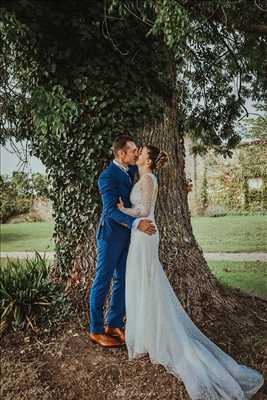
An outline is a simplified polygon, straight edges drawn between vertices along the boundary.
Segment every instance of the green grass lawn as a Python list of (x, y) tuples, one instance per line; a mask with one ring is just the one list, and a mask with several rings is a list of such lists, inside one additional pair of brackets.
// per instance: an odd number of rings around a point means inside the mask
[(252, 252), (263, 251), (267, 252), (267, 215), (253, 215), (249, 216), (235, 216), (213, 217), (193, 217), (192, 222), (193, 230), (196, 238), (205, 252)]
[[(197, 240), (205, 252), (240, 252), (267, 251), (267, 215), (250, 216), (236, 216), (214, 217), (193, 217), (192, 222), (193, 230)], [(53, 233), (53, 224), (42, 222), (37, 222), (33, 223), (1, 224), (1, 251), (32, 251), (35, 249), (39, 251), (49, 250), (53, 250), (52, 231)]]
[(6, 224), (1, 224), (1, 251), (34, 251), (34, 249), (41, 251), (53, 251), (54, 245), (52, 238), (53, 228), (53, 224), (44, 222), (24, 222), (26, 223)]
[(208, 264), (212, 272), (217, 278), (220, 282), (227, 286), (241, 289), (242, 291), (261, 296), (267, 298), (267, 262), (241, 262), (219, 261), (209, 261)]

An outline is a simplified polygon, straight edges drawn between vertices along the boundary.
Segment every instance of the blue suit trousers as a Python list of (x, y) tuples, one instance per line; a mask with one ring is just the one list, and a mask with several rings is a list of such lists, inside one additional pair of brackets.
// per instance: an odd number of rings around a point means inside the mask
[(89, 305), (90, 311), (90, 322), (88, 328), (89, 332), (94, 333), (104, 333), (104, 304), (110, 289), (111, 284), (112, 282), (112, 288), (111, 299), (107, 317), (107, 323), (109, 327), (124, 327), (125, 307), (125, 282), (126, 262), (130, 240), (130, 234), (129, 239), (121, 240), (112, 240), (106, 241), (101, 238), (97, 239), (97, 254), (96, 271), (90, 292), (90, 301)]

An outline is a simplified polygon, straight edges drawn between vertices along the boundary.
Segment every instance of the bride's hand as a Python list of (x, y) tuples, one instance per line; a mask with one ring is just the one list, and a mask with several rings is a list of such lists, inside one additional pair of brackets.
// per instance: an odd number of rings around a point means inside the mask
[(120, 196), (119, 198), (119, 202), (117, 204), (117, 208), (121, 209), (122, 208), (124, 207), (124, 204)]

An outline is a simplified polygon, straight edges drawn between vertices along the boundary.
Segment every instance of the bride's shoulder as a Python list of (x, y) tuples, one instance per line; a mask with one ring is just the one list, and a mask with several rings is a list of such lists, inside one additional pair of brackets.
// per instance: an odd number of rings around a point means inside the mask
[(152, 172), (149, 172), (148, 175), (150, 175), (154, 180), (158, 180), (157, 179), (156, 175)]
[(143, 179), (143, 182), (150, 182), (148, 181), (155, 183), (157, 183), (157, 178), (154, 173), (150, 172), (148, 172), (144, 174), (141, 178), (142, 181)]

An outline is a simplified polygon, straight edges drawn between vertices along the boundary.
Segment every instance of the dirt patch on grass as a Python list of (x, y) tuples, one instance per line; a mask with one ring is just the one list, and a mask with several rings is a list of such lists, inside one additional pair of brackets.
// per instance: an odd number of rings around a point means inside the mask
[[(147, 356), (138, 360), (128, 361), (126, 348), (114, 349), (104, 349), (90, 342), (82, 330), (78, 321), (60, 325), (54, 333), (48, 336), (45, 330), (36, 336), (28, 336), (24, 334), (11, 333), (2, 338), (1, 362), (2, 372), (2, 379), (1, 398), (5, 400), (41, 400), (86, 400), (117, 400), (121, 399), (138, 400), (189, 400), (182, 383), (173, 376), (167, 373), (161, 365), (152, 365)], [(264, 373), (267, 380), (267, 336), (263, 333), (244, 338), (243, 342), (231, 343), (225, 343), (217, 338), (217, 343), (239, 361)], [(267, 399), (262, 395), (258, 395), (256, 399)]]

